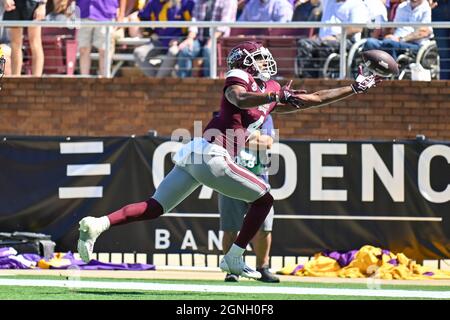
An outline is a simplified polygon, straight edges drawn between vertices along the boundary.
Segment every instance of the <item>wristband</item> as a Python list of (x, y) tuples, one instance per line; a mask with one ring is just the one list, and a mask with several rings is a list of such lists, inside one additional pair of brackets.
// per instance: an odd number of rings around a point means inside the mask
[(275, 102), (279, 103), (280, 102), (279, 95), (275, 92), (269, 92), (268, 97), (269, 102)]

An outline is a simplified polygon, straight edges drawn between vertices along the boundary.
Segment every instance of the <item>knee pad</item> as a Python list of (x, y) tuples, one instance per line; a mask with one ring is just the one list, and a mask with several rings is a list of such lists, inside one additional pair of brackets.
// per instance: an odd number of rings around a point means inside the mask
[(254, 205), (262, 206), (266, 206), (270, 207), (273, 205), (274, 199), (272, 195), (268, 192), (261, 197), (252, 203), (256, 204)]
[(145, 213), (154, 219), (164, 214), (164, 210), (162, 205), (156, 200), (154, 198), (150, 198), (145, 202), (147, 203), (147, 207), (145, 211)]

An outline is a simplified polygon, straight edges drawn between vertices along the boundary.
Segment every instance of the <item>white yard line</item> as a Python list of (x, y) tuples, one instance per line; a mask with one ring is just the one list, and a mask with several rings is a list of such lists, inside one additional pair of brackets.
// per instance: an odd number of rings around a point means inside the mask
[(64, 287), (72, 289), (86, 288), (95, 289), (111, 289), (155, 291), (174, 291), (231, 293), (274, 294), (309, 295), (321, 295), (367, 297), (417, 298), (450, 299), (450, 291), (426, 291), (412, 290), (358, 289), (307, 288), (285, 287), (249, 286), (204, 285), (193, 285), (177, 284), (155, 283), (117, 282), (83, 281), (70, 280), (66, 281), (58, 280), (0, 279), (0, 286), (22, 286), (45, 287)]
[[(425, 217), (403, 216), (376, 216), (340, 215), (297, 215), (279, 214), (275, 214), (273, 218), (278, 219), (305, 220), (352, 220), (375, 221), (410, 221), (433, 222), (442, 222), (443, 218), (441, 217)], [(185, 218), (189, 217), (200, 218), (218, 218), (221, 216), (217, 213), (166, 213), (163, 217), (180, 217)]]

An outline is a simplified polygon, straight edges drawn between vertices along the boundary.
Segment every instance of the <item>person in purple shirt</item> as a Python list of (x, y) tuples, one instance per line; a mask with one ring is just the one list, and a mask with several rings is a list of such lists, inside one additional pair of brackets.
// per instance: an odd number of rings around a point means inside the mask
[[(92, 46), (98, 50), (99, 54), (99, 74), (105, 76), (104, 63), (106, 44), (106, 27), (83, 27), (78, 31), (77, 38), (80, 54), (80, 73), (83, 75), (90, 75), (91, 60), (90, 55)], [(127, 0), (76, 0), (76, 4), (79, 8), (81, 21), (111, 21), (115, 20), (119, 21), (123, 21), (125, 10)]]
[[(155, 28), (150, 40), (148, 44), (136, 48), (133, 53), (135, 62), (145, 75), (152, 77), (168, 77), (172, 72), (176, 63), (176, 57), (179, 51), (178, 47), (182, 38), (186, 37), (187, 31), (185, 28)], [(192, 17), (192, 13), (195, 2), (192, 0), (149, 0), (146, 6), (139, 13), (140, 20), (157, 21), (190, 21)], [(162, 62), (159, 66), (156, 57), (161, 55), (165, 55)]]

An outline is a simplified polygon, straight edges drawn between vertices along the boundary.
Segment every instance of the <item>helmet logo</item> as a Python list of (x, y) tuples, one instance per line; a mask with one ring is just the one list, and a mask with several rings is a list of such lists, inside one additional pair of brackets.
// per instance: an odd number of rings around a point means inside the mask
[(236, 48), (236, 49), (231, 51), (227, 59), (227, 64), (230, 65), (234, 64), (236, 61), (240, 60), (243, 56), (243, 52), (240, 48)]

